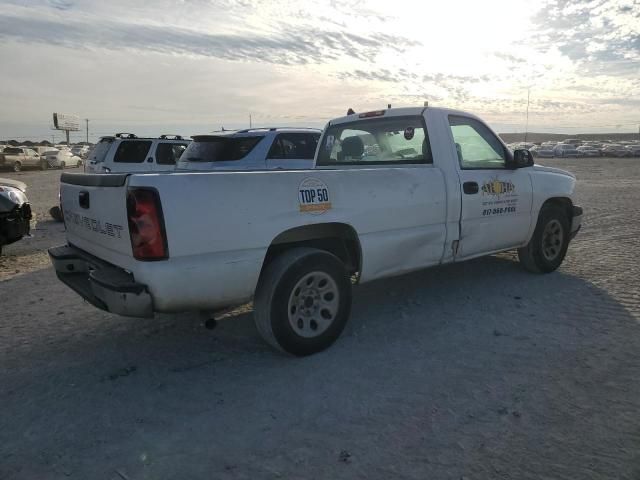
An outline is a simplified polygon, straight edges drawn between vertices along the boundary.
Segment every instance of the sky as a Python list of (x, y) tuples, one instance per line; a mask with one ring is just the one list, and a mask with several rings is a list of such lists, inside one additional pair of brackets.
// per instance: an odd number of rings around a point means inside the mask
[[(89, 119), (90, 140), (119, 131), (148, 135), (175, 133), (188, 135), (229, 128), (256, 126), (323, 126), (330, 119), (344, 115), (349, 107), (359, 112), (386, 107), (431, 105), (468, 110), (482, 117), (500, 132), (530, 131), (569, 133), (598, 132), (638, 132), (640, 121), (640, 0), (449, 0), (445, 1), (313, 0), (194, 0), (141, 2), (130, 0), (0, 0), (0, 139), (62, 139), (61, 132), (52, 131), (52, 112), (74, 114)], [(71, 137), (79, 141), (86, 133), (81, 131)], [(528, 128), (526, 114), (529, 94)]]

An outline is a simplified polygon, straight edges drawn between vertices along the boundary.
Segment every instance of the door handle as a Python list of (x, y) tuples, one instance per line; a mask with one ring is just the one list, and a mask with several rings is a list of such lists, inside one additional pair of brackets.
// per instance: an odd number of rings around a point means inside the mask
[(463, 185), (463, 192), (466, 194), (477, 194), (479, 191), (479, 187), (477, 182), (464, 182)]

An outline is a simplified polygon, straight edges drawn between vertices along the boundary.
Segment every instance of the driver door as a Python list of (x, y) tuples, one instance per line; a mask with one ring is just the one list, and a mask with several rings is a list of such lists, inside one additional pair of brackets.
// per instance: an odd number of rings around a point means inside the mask
[(449, 120), (453, 141), (456, 146), (459, 165), (459, 174), (462, 202), (459, 245), (456, 259), (462, 259), (519, 246), (527, 242), (531, 224), (532, 188), (530, 168), (506, 169), (506, 160), (511, 154), (493, 132), (481, 122), (471, 117), (457, 116), (450, 116)]

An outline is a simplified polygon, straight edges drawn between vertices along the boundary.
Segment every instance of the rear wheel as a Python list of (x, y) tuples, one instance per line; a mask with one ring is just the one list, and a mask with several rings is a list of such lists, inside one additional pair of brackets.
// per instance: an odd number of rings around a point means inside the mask
[(267, 266), (261, 276), (254, 300), (254, 316), (257, 328), (265, 341), (277, 349), (298, 356), (310, 355), (326, 349), (339, 337), (349, 318), (351, 303), (351, 283), (344, 265), (337, 257), (325, 251), (311, 248), (294, 248), (280, 255)]
[(562, 263), (566, 254), (570, 238), (570, 222), (564, 209), (558, 206), (550, 205), (543, 208), (540, 212), (534, 233), (528, 245), (518, 250), (519, 261), (528, 270), (537, 273), (548, 273), (556, 270)]
[(21, 162), (17, 161), (13, 164), (13, 171), (16, 172), (20, 172), (22, 168)]
[(47, 168), (47, 162), (45, 160), (41, 160), (40, 165), (40, 169), (42, 170), (46, 170)]
[(78, 160), (76, 166), (77, 168), (78, 166), (78, 168), (82, 166), (82, 160)]

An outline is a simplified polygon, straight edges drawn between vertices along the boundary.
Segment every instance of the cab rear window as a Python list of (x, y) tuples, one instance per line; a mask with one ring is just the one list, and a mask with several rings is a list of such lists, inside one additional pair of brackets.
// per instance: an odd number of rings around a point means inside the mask
[(195, 136), (185, 151), (180, 159), (181, 161), (196, 162), (210, 162), (233, 161), (240, 160), (250, 153), (264, 137), (260, 136), (244, 137), (212, 136)]
[(404, 164), (433, 163), (430, 144), (423, 118), (419, 116), (377, 118), (339, 124), (328, 127), (319, 150), (317, 164), (321, 166), (339, 164), (353, 165)]

